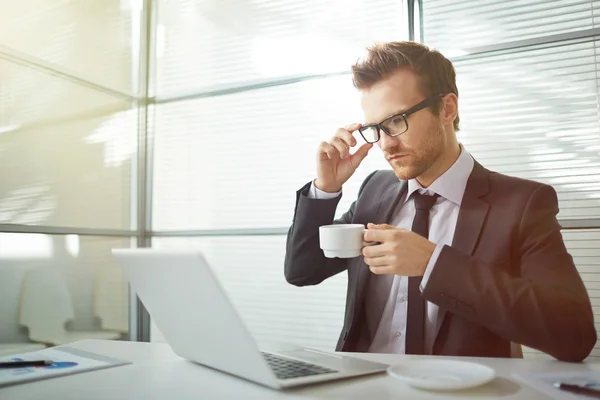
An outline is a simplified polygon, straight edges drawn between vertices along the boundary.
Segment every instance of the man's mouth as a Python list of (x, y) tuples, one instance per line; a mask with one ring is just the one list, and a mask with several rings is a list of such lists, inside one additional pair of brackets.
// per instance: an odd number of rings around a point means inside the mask
[(407, 156), (407, 154), (395, 154), (388, 156), (387, 160), (390, 161), (399, 159), (403, 158)]

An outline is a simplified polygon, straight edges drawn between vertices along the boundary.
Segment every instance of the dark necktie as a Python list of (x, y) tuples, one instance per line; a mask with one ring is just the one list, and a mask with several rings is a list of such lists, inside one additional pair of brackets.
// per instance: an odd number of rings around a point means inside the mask
[[(420, 287), (422, 276), (416, 277), (409, 277), (408, 290), (408, 310), (407, 317), (406, 354), (424, 354), (424, 335), (426, 308), (426, 302), (421, 296)], [(416, 212), (413, 222), (412, 231), (428, 239), (429, 231), (429, 212), (431, 208), (435, 203), (439, 195), (425, 195), (415, 192), (414, 197)]]

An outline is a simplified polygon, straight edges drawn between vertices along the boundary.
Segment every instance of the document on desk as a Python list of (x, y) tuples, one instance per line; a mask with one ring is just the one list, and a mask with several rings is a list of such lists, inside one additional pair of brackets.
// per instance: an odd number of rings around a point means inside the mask
[(548, 395), (555, 399), (574, 400), (591, 399), (592, 397), (559, 389), (555, 384), (556, 382), (582, 386), (591, 389), (600, 389), (600, 371), (593, 371), (560, 372), (520, 373), (515, 373), (513, 376)]
[(45, 360), (51, 360), (53, 364), (46, 366), (7, 368), (0, 369), (0, 388), (6, 386), (79, 373), (130, 364), (132, 362), (107, 357), (66, 346), (59, 346), (41, 350), (8, 356), (0, 357), (0, 362), (22, 361)]

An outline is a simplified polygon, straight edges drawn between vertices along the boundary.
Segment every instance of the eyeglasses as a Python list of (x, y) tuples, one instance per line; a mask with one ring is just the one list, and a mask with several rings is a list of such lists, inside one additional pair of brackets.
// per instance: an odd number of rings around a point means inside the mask
[(380, 130), (383, 130), (388, 136), (393, 137), (399, 136), (408, 130), (408, 126), (407, 117), (433, 104), (440, 99), (444, 95), (440, 95), (439, 97), (425, 99), (405, 112), (393, 115), (386, 118), (378, 124), (371, 124), (365, 125), (359, 128), (359, 132), (363, 138), (367, 143), (375, 143), (379, 141), (380, 137)]

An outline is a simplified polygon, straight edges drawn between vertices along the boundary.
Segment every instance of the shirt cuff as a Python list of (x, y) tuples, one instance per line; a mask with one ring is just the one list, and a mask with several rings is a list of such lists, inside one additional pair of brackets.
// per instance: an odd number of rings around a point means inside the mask
[(333, 193), (325, 192), (319, 189), (315, 186), (314, 181), (313, 181), (310, 188), (309, 189), (308, 194), (308, 198), (317, 199), (329, 199), (336, 198), (341, 192), (341, 191)]
[(438, 244), (433, 252), (425, 271), (423, 277), (421, 281), (420, 288), (420, 289), (422, 293), (424, 289), (433, 270), (441, 252), (444, 246), (443, 244)]

